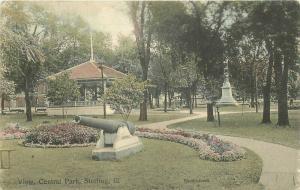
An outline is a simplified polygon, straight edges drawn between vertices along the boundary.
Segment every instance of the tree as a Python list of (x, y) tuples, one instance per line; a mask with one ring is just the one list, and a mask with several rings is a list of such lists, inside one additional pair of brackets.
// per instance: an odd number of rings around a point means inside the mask
[(300, 80), (299, 73), (293, 72), (290, 75), (288, 85), (288, 91), (289, 95), (291, 98), (296, 100), (297, 98), (300, 94)]
[(215, 97), (214, 91), (215, 92), (214, 86), (211, 80), (217, 83), (223, 75), (223, 71), (224, 65), (223, 63), (225, 50), (224, 45), (224, 39), (221, 37), (224, 36), (225, 30), (225, 26), (226, 16), (225, 12), (227, 7), (228, 2), (207, 2), (209, 3), (195, 2), (191, 1), (189, 5), (191, 5), (190, 9), (191, 9), (190, 21), (187, 25), (187, 31), (185, 36), (186, 46), (187, 51), (194, 53), (197, 66), (198, 75), (202, 76), (204, 80), (204, 84), (208, 86), (205, 87), (205, 94), (210, 95), (205, 97), (208, 100), (207, 105), (207, 121), (214, 121), (212, 105), (213, 99), (210, 98)]
[(152, 16), (153, 20), (152, 24), (153, 28), (153, 38), (152, 55), (150, 71), (151, 71), (150, 76), (152, 73), (151, 81), (157, 85), (158, 89), (164, 92), (165, 99), (164, 104), (164, 110), (166, 113), (168, 105), (171, 108), (172, 100), (173, 95), (174, 97), (175, 86), (177, 86), (177, 78), (174, 74), (175, 70), (175, 67), (179, 65), (183, 61), (179, 58), (182, 54), (184, 41), (183, 40), (184, 33), (185, 31), (184, 26), (188, 18), (186, 12), (186, 8), (182, 2), (152, 2), (151, 4)]
[(42, 64), (44, 61), (44, 57), (40, 45), (41, 41), (46, 35), (45, 25), (42, 24), (40, 16), (45, 16), (43, 10), (37, 6), (31, 6), (23, 2), (7, 2), (1, 7), (1, 11), (3, 19), (3, 25), (0, 37), (0, 46), (2, 51), (2, 55), (1, 57), (7, 70), (5, 74), (8, 78), (15, 82), (18, 91), (23, 91), (25, 94), (26, 111), (27, 121), (32, 121), (32, 117), (31, 108), (33, 91), (37, 81), (40, 77), (42, 68)]
[[(150, 68), (150, 78), (152, 83), (154, 84), (164, 92), (164, 112), (167, 112), (168, 102), (168, 93), (170, 97), (170, 90), (172, 87), (172, 81), (178, 81), (173, 78), (174, 74), (173, 74), (175, 69), (173, 67), (171, 59), (172, 59), (170, 51), (168, 47), (163, 45), (162, 44), (161, 42), (157, 42), (157, 43), (154, 50), (152, 58), (152, 64)], [(169, 106), (171, 104), (170, 100), (169, 102)]]
[(244, 103), (245, 99), (250, 97), (250, 106), (255, 108), (258, 113), (258, 101), (257, 101), (260, 90), (264, 84), (263, 83), (266, 74), (268, 58), (268, 53), (266, 49), (264, 41), (260, 39), (255, 37), (251, 32), (246, 33), (247, 22), (243, 16), (243, 23), (239, 20), (235, 22), (227, 32), (226, 42), (227, 50), (228, 48), (227, 55), (231, 61), (230, 68), (231, 78), (234, 86), (236, 87), (239, 97), (242, 97)]
[(137, 107), (143, 100), (143, 92), (145, 88), (145, 82), (138, 82), (137, 78), (133, 75), (129, 75), (123, 79), (118, 79), (114, 81), (112, 85), (105, 93), (105, 98), (107, 103), (115, 110), (122, 115), (123, 120), (128, 120), (128, 118), (132, 110), (133, 109)]
[(176, 72), (173, 74), (178, 78), (177, 83), (180, 86), (178, 87), (184, 88), (187, 92), (187, 99), (189, 107), (190, 113), (191, 114), (193, 114), (192, 92), (193, 89), (198, 80), (197, 71), (197, 64), (195, 61), (193, 56), (187, 56), (182, 59), (184, 61), (176, 68)]
[(79, 86), (77, 85), (76, 81), (70, 79), (68, 73), (62, 73), (54, 79), (48, 79), (47, 83), (48, 87), (47, 95), (48, 99), (51, 102), (55, 104), (53, 105), (61, 105), (62, 107), (62, 111), (64, 117), (64, 111), (64, 104), (68, 102), (69, 101), (73, 101), (77, 100), (80, 96)]
[(3, 75), (4, 69), (2, 65), (0, 65), (0, 91), (1, 107), (1, 114), (4, 114), (4, 104), (5, 100), (10, 100), (10, 98), (13, 94), (14, 95), (15, 90), (15, 86), (13, 82), (6, 79), (5, 79)]
[(268, 53), (268, 60), (267, 73), (265, 81), (265, 85), (263, 87), (263, 98), (264, 102), (263, 111), (263, 118), (261, 123), (267, 124), (271, 123), (270, 112), (270, 107), (271, 89), (272, 81), (273, 65), (274, 57), (273, 50), (272, 46), (269, 41), (267, 41), (266, 46)]
[[(152, 35), (153, 31), (151, 25), (151, 11), (149, 5), (150, 7), (151, 2), (145, 1), (138, 1), (136, 2), (128, 2), (128, 3), (130, 18), (133, 24), (134, 28), (134, 33), (137, 45), (138, 52), (141, 68), (142, 66), (142, 79), (143, 81), (147, 81), (148, 77), (148, 71), (150, 60), (150, 54), (151, 54), (150, 50), (152, 39)], [(148, 94), (146, 90), (144, 92), (144, 96), (143, 101), (140, 106), (140, 115), (139, 120), (144, 121), (148, 120), (147, 119), (147, 108)]]
[(141, 67), (139, 63), (137, 48), (135, 41), (129, 36), (119, 35), (118, 38), (118, 46), (114, 48), (115, 63), (113, 67), (125, 73), (135, 74), (134, 75), (140, 78), (142, 77), (142, 71)]
[[(253, 8), (249, 16), (251, 23), (251, 27), (257, 37), (264, 39), (268, 47), (269, 55), (269, 61), (272, 61), (272, 65), (274, 70), (276, 90), (278, 102), (278, 119), (277, 126), (285, 126), (289, 125), (287, 97), (289, 70), (293, 68), (297, 59), (297, 40), (299, 33), (298, 27), (300, 14), (299, 11), (299, 2), (295, 1), (288, 1), (286, 2), (262, 2), (254, 4)], [(269, 69), (270, 73), (273, 70)]]
[(48, 30), (49, 35), (43, 42), (42, 46), (44, 53), (46, 59), (44, 64), (45, 72), (48, 74), (52, 74), (79, 64), (85, 62), (90, 59), (90, 32), (93, 36), (93, 43), (94, 55), (95, 59), (100, 59), (105, 60), (106, 64), (110, 65), (114, 62), (113, 57), (112, 44), (110, 35), (99, 31), (92, 31), (89, 25), (83, 18), (78, 15), (77, 16), (71, 15), (62, 15), (59, 17), (55, 15), (50, 15), (48, 20), (44, 21), (49, 25)]

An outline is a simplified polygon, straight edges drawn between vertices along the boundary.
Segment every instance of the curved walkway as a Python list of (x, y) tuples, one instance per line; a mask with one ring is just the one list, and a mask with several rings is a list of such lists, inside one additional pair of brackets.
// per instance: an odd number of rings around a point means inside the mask
[[(263, 166), (261, 176), (259, 182), (264, 185), (266, 190), (300, 190), (300, 175), (297, 176), (297, 166), (300, 165), (300, 151), (295, 149), (280, 145), (261, 141), (245, 138), (227, 136), (219, 135), (215, 135), (222, 139), (227, 140), (244, 147), (248, 148), (258, 154), (262, 158), (263, 162)], [(206, 113), (202, 112), (199, 112), (192, 116), (183, 118), (160, 122), (142, 125), (137, 126), (140, 127), (145, 127), (155, 129), (167, 129), (168, 125), (176, 123), (190, 120), (198, 118), (206, 117)], [(298, 174), (300, 173), (300, 169), (299, 167)]]

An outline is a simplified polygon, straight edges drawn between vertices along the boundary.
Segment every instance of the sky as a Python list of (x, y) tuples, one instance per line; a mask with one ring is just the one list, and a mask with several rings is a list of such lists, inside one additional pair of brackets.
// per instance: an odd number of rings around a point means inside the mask
[(60, 1), (52, 2), (54, 1), (42, 2), (45, 4), (45, 8), (50, 10), (57, 14), (78, 14), (89, 23), (92, 29), (109, 33), (112, 36), (113, 44), (116, 45), (119, 34), (128, 35), (132, 36), (133, 27), (131, 22), (128, 16), (128, 10), (126, 4), (126, 2), (122, 1), (64, 1)]
[[(133, 37), (133, 26), (128, 16), (128, 11), (127, 7), (126, 2), (122, 1), (52, 1), (47, 1), (37, 0), (37, 2), (52, 12), (58, 15), (64, 14), (79, 15), (85, 20), (89, 23), (92, 29), (108, 33), (112, 36), (113, 45), (117, 45), (118, 34), (122, 34), (128, 36), (128, 35)], [(0, 0), (0, 4), (1, 2), (4, 0)]]

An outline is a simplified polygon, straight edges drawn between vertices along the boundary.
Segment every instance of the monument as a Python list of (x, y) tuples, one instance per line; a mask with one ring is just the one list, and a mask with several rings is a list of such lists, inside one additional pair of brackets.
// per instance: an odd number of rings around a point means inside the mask
[(219, 106), (226, 105), (233, 105), (237, 106), (238, 105), (237, 101), (233, 98), (232, 93), (232, 88), (229, 81), (229, 76), (228, 65), (228, 61), (226, 61), (226, 64), (224, 70), (224, 80), (222, 88), (222, 94), (221, 99), (217, 101), (217, 105), (221, 105)]
[(95, 160), (117, 160), (129, 156), (138, 152), (142, 150), (143, 146), (138, 137), (133, 135), (135, 131), (135, 127), (132, 123), (125, 121), (117, 121), (102, 119), (79, 116), (75, 116), (75, 122), (79, 124), (98, 129), (101, 129), (100, 135), (100, 139), (98, 141), (94, 150), (92, 150), (92, 158)]

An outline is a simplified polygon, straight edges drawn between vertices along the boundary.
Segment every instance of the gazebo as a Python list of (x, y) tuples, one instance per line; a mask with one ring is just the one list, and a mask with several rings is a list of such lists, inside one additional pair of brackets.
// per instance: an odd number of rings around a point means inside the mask
[(110, 67), (106, 66), (102, 63), (94, 60), (90, 60), (88, 61), (68, 69), (47, 77), (47, 79), (53, 79), (57, 76), (68, 71), (70, 79), (71, 79), (76, 81), (80, 87), (81, 96), (80, 101), (97, 101), (100, 96), (102, 95), (106, 88), (110, 86), (112, 82), (116, 79), (122, 78), (127, 75)]
[[(127, 75), (125, 74), (105, 65), (101, 62), (97, 62), (92, 59), (88, 61), (68, 69), (47, 77), (47, 79), (55, 79), (55, 77), (63, 73), (68, 72), (70, 79), (75, 80), (80, 87), (81, 96), (79, 100), (74, 102), (68, 102), (63, 105), (55, 105), (50, 102), (47, 111), (48, 115), (62, 115), (61, 108), (64, 107), (66, 114), (73, 115), (78, 115), (76, 114), (85, 115), (99, 115), (103, 114), (103, 104), (101, 98), (106, 89), (110, 86), (115, 79), (123, 78)], [(110, 109), (108, 104), (106, 108), (108, 115), (114, 111)]]
[[(60, 72), (53, 75), (48, 76), (46, 79), (50, 80), (63, 73), (68, 72), (70, 79), (75, 80), (80, 87), (80, 92), (81, 96), (79, 100), (72, 102), (68, 102), (63, 105), (55, 105), (50, 101), (47, 110), (48, 115), (62, 115), (62, 107), (64, 108), (65, 114), (72, 115), (99, 115), (103, 114), (103, 103), (101, 100), (104, 92), (112, 83), (116, 79), (122, 78), (127, 75), (110, 67), (106, 66), (102, 62), (97, 62), (93, 59), (88, 61)], [(106, 105), (107, 114), (113, 113), (113, 110), (110, 109), (109, 105)], [(44, 89), (47, 90), (47, 87)]]
[[(75, 80), (80, 87), (81, 96), (79, 100), (74, 102), (68, 102), (64, 105), (55, 105), (50, 102), (47, 111), (49, 115), (62, 115), (61, 109), (63, 106), (67, 113), (65, 114), (74, 115), (78, 114), (83, 115), (98, 115), (103, 114), (103, 103), (101, 102), (101, 98), (105, 91), (112, 83), (116, 79), (122, 78), (127, 75), (123, 73), (105, 65), (102, 60), (97, 62), (94, 58), (93, 54), (92, 35), (91, 38), (91, 57), (89, 61), (80, 64), (70, 68), (62, 71), (53, 75), (48, 76), (47, 79), (54, 79), (59, 75), (63, 73), (69, 73), (70, 79)], [(108, 114), (114, 112), (110, 109), (108, 104), (106, 108)]]

